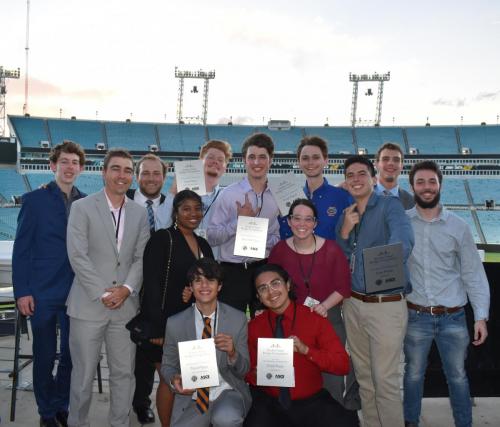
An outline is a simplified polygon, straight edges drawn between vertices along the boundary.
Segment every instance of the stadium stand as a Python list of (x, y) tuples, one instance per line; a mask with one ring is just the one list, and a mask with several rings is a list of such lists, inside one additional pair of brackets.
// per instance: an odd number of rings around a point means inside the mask
[(158, 145), (155, 130), (155, 125), (148, 123), (137, 123), (127, 122), (123, 123), (119, 122), (107, 122), (105, 125), (108, 147), (125, 147), (131, 151), (143, 151), (148, 150), (148, 147), (153, 144)]
[(296, 152), (296, 148), (304, 135), (304, 129), (300, 127), (292, 127), (288, 130), (271, 130), (266, 127), (260, 127), (256, 129), (256, 132), (262, 132), (268, 134), (273, 140), (275, 147), (275, 152), (288, 153), (294, 154)]
[(475, 223), (470, 210), (452, 210), (453, 214), (454, 213), (461, 218), (464, 219), (469, 226), (472, 232), (474, 239), (476, 242), (480, 242), (481, 240)]
[(236, 125), (232, 126), (224, 125), (208, 125), (207, 127), (209, 139), (214, 139), (225, 140), (232, 146), (233, 152), (240, 152), (243, 141), (250, 135), (256, 132), (257, 130), (256, 126)]
[(467, 197), (463, 179), (446, 176), (443, 182), (441, 193), (441, 201), (446, 205), (469, 205), (469, 201)]
[(498, 154), (500, 145), (500, 126), (462, 126), (458, 128), (458, 130), (462, 147), (466, 147), (470, 148), (473, 154)]
[(206, 142), (206, 138), (205, 127), (198, 125), (192, 125), (188, 126), (184, 125), (179, 125), (181, 141), (181, 144), (186, 147), (185, 151), (192, 152), (199, 152), (202, 145)]
[(106, 146), (106, 141), (102, 123), (95, 121), (55, 119), (48, 119), (47, 122), (51, 138), (52, 144), (55, 145), (62, 142), (63, 140), (68, 139), (78, 143), (85, 149), (95, 149), (97, 143), (104, 143)]
[(486, 200), (494, 200), (497, 205), (500, 205), (500, 179), (495, 179), (482, 178), (478, 179), (468, 179), (473, 198), (474, 205), (484, 205)]
[(28, 181), (32, 191), (48, 183), (54, 179), (54, 174), (48, 171), (49, 172), (33, 173), (27, 173), (26, 176), (28, 180)]
[(369, 154), (375, 154), (381, 145), (386, 142), (394, 142), (401, 146), (404, 152), (406, 152), (402, 128), (396, 127), (383, 127), (367, 128), (361, 127), (356, 129), (356, 136), (358, 147), (367, 149)]
[(20, 208), (2, 208), (0, 211), (0, 240), (13, 240), (15, 236), (17, 225), (17, 218)]
[(477, 213), (483, 232), (486, 238), (487, 244), (500, 244), (500, 226), (499, 228), (500, 220), (500, 211), (496, 211), (478, 210)]
[(19, 196), (25, 193), (27, 190), (22, 178), (14, 169), (0, 169), (0, 180), (1, 184), (0, 191), (0, 197), (4, 203), (12, 201), (12, 196)]
[(417, 148), (421, 154), (458, 154), (460, 151), (458, 146), (454, 127), (440, 126), (432, 126), (427, 127), (407, 127), (405, 130), (407, 136), (408, 146)]
[(46, 121), (40, 118), (34, 118), (19, 116), (9, 116), (9, 119), (22, 146), (31, 147), (40, 147), (40, 141), (50, 141), (49, 136), (47, 132)]
[(355, 151), (355, 147), (353, 143), (352, 128), (350, 127), (304, 127), (305, 134), (310, 136), (315, 135), (325, 139), (328, 143), (328, 148), (329, 154), (349, 153), (354, 155)]

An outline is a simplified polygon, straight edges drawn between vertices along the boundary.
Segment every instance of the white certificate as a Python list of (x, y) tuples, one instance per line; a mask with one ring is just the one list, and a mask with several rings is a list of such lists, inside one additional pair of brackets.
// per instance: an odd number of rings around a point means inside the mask
[(234, 255), (239, 256), (257, 258), (261, 259), (265, 258), (267, 240), (268, 220), (267, 218), (240, 216), (238, 218), (234, 249)]
[(257, 373), (257, 385), (264, 386), (294, 387), (295, 383), (293, 361), (293, 339), (273, 338), (258, 338)]
[(203, 161), (200, 158), (199, 160), (181, 161), (174, 162), (175, 173), (177, 189), (179, 191), (186, 189), (192, 190), (201, 196), (206, 195), (206, 189), (205, 182)]
[(282, 216), (288, 215), (289, 209), (294, 200), (302, 198), (305, 198), (305, 194), (301, 186), (296, 182), (293, 171), (278, 178), (268, 178), (268, 185), (271, 191), (271, 192), (277, 203)]
[(219, 386), (219, 377), (216, 358), (216, 351), (213, 337), (212, 338), (187, 341), (178, 343), (180, 365), (181, 369), (182, 385), (184, 389), (192, 389), (215, 386)]

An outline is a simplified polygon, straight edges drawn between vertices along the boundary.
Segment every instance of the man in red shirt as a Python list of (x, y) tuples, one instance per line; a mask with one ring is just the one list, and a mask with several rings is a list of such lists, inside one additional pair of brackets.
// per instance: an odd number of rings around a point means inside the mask
[[(337, 427), (345, 424), (343, 408), (323, 389), (322, 375), (323, 371), (338, 375), (346, 375), (349, 370), (348, 355), (327, 319), (311, 312), (310, 308), (296, 303), (289, 297), (291, 283), (287, 272), (277, 265), (269, 264), (260, 267), (255, 271), (254, 282), (259, 300), (267, 309), (248, 324), (248, 342), (251, 368), (246, 378), (251, 388), (253, 403), (245, 423), (245, 427), (284, 427), (331, 426), (333, 421)], [(295, 377), (295, 387), (287, 388), (257, 386), (257, 370), (258, 338), (274, 338), (293, 338), (294, 346), (293, 362)]]

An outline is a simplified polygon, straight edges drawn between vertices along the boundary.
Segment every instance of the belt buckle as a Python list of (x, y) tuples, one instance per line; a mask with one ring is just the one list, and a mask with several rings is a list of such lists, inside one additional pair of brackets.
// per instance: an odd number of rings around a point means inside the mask
[(379, 295), (381, 294), (377, 295), (378, 299), (378, 303), (382, 303), (383, 301), (383, 295)]
[(432, 316), (436, 314), (433, 312), (434, 308), (437, 308), (435, 306), (431, 306), (430, 309), (430, 313)]

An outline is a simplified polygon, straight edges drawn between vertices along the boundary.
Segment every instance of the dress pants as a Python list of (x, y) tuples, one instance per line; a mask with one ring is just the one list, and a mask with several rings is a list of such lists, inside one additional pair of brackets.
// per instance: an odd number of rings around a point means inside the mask
[[(30, 318), (33, 337), (33, 379), (34, 393), (40, 416), (44, 418), (53, 418), (58, 411), (68, 411), (71, 372), (72, 366), (68, 340), (69, 332), (69, 318), (66, 314), (66, 307), (64, 301), (60, 302), (49, 300), (41, 300), (37, 299), (34, 314)], [(60, 355), (56, 374), (53, 373), (57, 350), (57, 323), (60, 328)]]
[(152, 392), (154, 384), (155, 366), (140, 347), (137, 347), (136, 353), (134, 374), (136, 384), (133, 399), (133, 408), (149, 408), (151, 404), (150, 396)]
[(399, 301), (378, 303), (364, 302), (354, 298), (349, 298), (343, 301), (343, 309), (348, 343), (357, 380), (359, 384), (364, 427), (404, 427), (403, 408), (400, 390), (400, 361), (403, 341), (406, 330), (408, 315), (405, 298)]
[(110, 410), (108, 418), (108, 424), (113, 427), (129, 427), (129, 414), (132, 404), (132, 398), (135, 385), (133, 370), (136, 346), (131, 342), (129, 332), (125, 327), (127, 321), (123, 320), (93, 321), (77, 319), (72, 317), (70, 331), (70, 348), (74, 367), (71, 378), (70, 407), (68, 425), (72, 427), (90, 427), (88, 415), (92, 396), (93, 382), (101, 351), (102, 343), (105, 342), (109, 374), (110, 398)]

